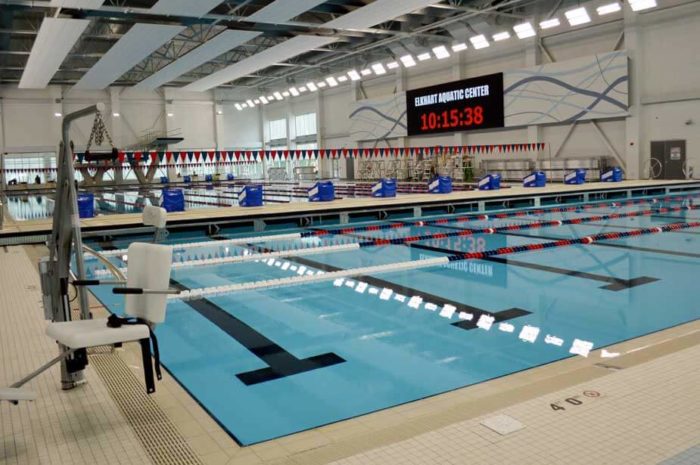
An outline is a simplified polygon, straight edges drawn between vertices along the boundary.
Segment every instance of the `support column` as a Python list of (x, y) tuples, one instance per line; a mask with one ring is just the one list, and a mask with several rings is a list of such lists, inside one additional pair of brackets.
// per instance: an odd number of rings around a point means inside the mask
[[(530, 39), (525, 52), (525, 67), (532, 67), (542, 64), (542, 51), (539, 44), (539, 37), (534, 37)], [(527, 143), (538, 143), (542, 141), (542, 126), (538, 125), (529, 125), (527, 128)]]
[(640, 147), (642, 141), (641, 114), (642, 110), (641, 101), (641, 81), (643, 74), (643, 52), (640, 43), (641, 39), (638, 24), (638, 15), (629, 8), (623, 8), (624, 14), (624, 45), (629, 55), (629, 84), (628, 88), (629, 108), (629, 115), (626, 119), (625, 129), (626, 133), (626, 147), (624, 155), (626, 163), (626, 179), (639, 179), (641, 175), (641, 169), (644, 165), (646, 148)]

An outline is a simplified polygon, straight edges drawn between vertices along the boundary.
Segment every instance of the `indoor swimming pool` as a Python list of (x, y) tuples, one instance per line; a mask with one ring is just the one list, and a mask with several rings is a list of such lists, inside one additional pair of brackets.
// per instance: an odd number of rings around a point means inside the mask
[[(686, 290), (695, 287), (700, 246), (700, 213), (692, 205), (700, 190), (667, 197), (649, 197), (565, 206), (460, 215), (404, 219), (399, 222), (353, 223), (334, 230), (311, 228), (269, 232), (261, 236), (222, 229), (213, 237), (198, 231), (170, 232), (174, 263), (171, 285), (189, 293), (169, 301), (166, 322), (157, 328), (162, 363), (177, 380), (241, 445), (253, 444), (446, 392), (573, 356), (587, 356), (591, 351), (700, 318), (700, 311)], [(104, 251), (117, 266), (125, 267), (123, 250), (133, 241), (151, 241), (153, 237), (133, 235), (85, 242)], [(124, 300), (105, 286), (91, 289), (110, 311), (121, 314)], [(104, 277), (105, 269), (97, 261), (86, 258), (90, 276)], [(450, 256), (459, 258), (436, 266), (405, 265)], [(231, 291), (232, 284), (264, 282), (254, 288)], [(392, 264), (404, 264), (392, 271)]]

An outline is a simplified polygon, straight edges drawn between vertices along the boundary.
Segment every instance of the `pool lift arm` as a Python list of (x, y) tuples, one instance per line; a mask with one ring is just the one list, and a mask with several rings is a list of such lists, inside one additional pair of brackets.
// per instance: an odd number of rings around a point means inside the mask
[[(85, 278), (85, 271), (80, 220), (78, 213), (76, 184), (74, 174), (72, 151), (69, 134), (72, 123), (80, 118), (104, 112), (105, 106), (102, 102), (64, 116), (62, 124), (62, 136), (57, 163), (57, 172), (55, 202), (51, 235), (48, 242), (49, 256), (40, 260), (41, 281), (46, 319), (56, 322), (72, 321), (69, 293), (69, 286), (71, 275), (71, 261), (74, 255), (78, 281)], [(78, 351), (65, 358), (61, 363), (61, 380), (63, 389), (71, 389), (84, 381), (84, 369), (87, 363), (85, 351)], [(76, 286), (81, 319), (91, 319), (86, 289), (82, 286)], [(64, 354), (67, 350), (64, 346), (58, 349)]]

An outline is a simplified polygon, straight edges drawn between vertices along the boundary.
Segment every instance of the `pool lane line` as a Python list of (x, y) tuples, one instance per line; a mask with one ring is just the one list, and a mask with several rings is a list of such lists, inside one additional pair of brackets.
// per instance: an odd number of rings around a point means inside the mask
[[(575, 207), (553, 207), (544, 209), (526, 210), (521, 210), (513, 212), (495, 214), (490, 216), (486, 214), (430, 220), (406, 222), (400, 222), (382, 225), (374, 225), (333, 229), (317, 229), (313, 231), (291, 233), (263, 236), (236, 238), (218, 241), (221, 244), (239, 245), (254, 242), (262, 242), (292, 240), (329, 235), (340, 235), (365, 231), (378, 231), (396, 229), (414, 226), (435, 226), (452, 223), (458, 223), (474, 221), (483, 221), (491, 219), (517, 218), (537, 214), (576, 212), (610, 206), (624, 207), (645, 204), (654, 204), (663, 201), (683, 201), (695, 196), (668, 196), (662, 198), (629, 200), (625, 202), (606, 202), (582, 205)], [(208, 247), (212, 244), (205, 242), (194, 242), (169, 245), (173, 248), (202, 247)], [(128, 250), (124, 249), (113, 253), (125, 254)]]
[[(582, 271), (573, 270), (546, 265), (520, 261), (509, 258), (490, 256), (483, 259), (485, 261), (540, 271), (572, 277), (607, 283), (599, 288), (615, 292), (658, 281), (658, 278), (644, 276), (628, 279), (618, 278)], [(410, 244), (409, 247), (413, 248), (441, 253), (447, 255), (453, 255), (461, 252), (455, 250), (419, 244)]]
[[(592, 226), (610, 229), (618, 228), (619, 229), (638, 229), (634, 226), (618, 225), (612, 224), (608, 224), (588, 223), (587, 226)], [(682, 230), (684, 231), (672, 231), (670, 232), (681, 234), (700, 235), (700, 232)], [(668, 218), (681, 219), (681, 220), (684, 218), (678, 217), (666, 217)], [(700, 218), (691, 218), (694, 220), (700, 220)], [(653, 214), (650, 218), (658, 217)]]
[(168, 298), (177, 299), (199, 298), (203, 296), (225, 294), (233, 292), (314, 283), (361, 275), (370, 275), (378, 273), (412, 270), (445, 265), (454, 262), (464, 260), (483, 259), (488, 257), (579, 245), (592, 245), (604, 240), (615, 240), (690, 228), (700, 227), (700, 221), (691, 223), (678, 223), (621, 232), (602, 233), (571, 239), (563, 239), (542, 243), (535, 243), (510, 247), (503, 247), (482, 252), (472, 252), (460, 253), (449, 256), (356, 268), (333, 272), (320, 272), (316, 274), (258, 281), (197, 289), (186, 291), (178, 295), (168, 296)]
[[(390, 289), (395, 293), (399, 293), (409, 298), (416, 296), (420, 297), (424, 302), (430, 302), (443, 307), (450, 306), (455, 308), (455, 314), (466, 313), (474, 315), (473, 320), (460, 320), (450, 324), (464, 330), (476, 329), (476, 323), (483, 314), (495, 318), (495, 322), (502, 322), (531, 314), (532, 312), (516, 307), (494, 312), (483, 309), (449, 299), (414, 288), (402, 285), (373, 276), (367, 275), (354, 276), (355, 280), (364, 282), (379, 289)], [(325, 273), (340, 272), (346, 269), (306, 258), (295, 256), (291, 256), (285, 260), (321, 270)], [(275, 252), (274, 250), (254, 244), (247, 244), (248, 249), (254, 249), (261, 253)]]
[(696, 207), (682, 207), (662, 208), (658, 210), (645, 210), (623, 213), (616, 213), (563, 220), (542, 221), (533, 223), (508, 225), (504, 226), (478, 229), (458, 228), (450, 228), (457, 230), (447, 233), (436, 233), (410, 236), (388, 239), (384, 238), (376, 239), (352, 234), (362, 241), (354, 243), (304, 248), (291, 251), (279, 250), (262, 254), (248, 254), (227, 257), (205, 258), (172, 263), (174, 268), (240, 263), (283, 257), (290, 254), (301, 255), (306, 255), (349, 251), (370, 247), (379, 247), (389, 245), (403, 245), (427, 240), (444, 239), (455, 237), (467, 237), (479, 234), (492, 234), (549, 227), (553, 228), (565, 225), (576, 225), (594, 221), (604, 221), (612, 219), (647, 216), (661, 210), (670, 211), (692, 208), (700, 209), (700, 205)]

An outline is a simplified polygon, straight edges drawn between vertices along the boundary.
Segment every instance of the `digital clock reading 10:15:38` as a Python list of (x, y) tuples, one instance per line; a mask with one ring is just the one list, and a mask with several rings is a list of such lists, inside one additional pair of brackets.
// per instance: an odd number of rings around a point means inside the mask
[(407, 131), (409, 136), (490, 128), (504, 127), (503, 73), (498, 73), (424, 88), (407, 91), (406, 96), (407, 118)]
[(466, 107), (460, 110), (455, 108), (438, 112), (421, 113), (420, 117), (421, 121), (421, 131), (427, 131), (437, 129), (458, 129), (476, 127), (483, 125), (484, 121), (484, 108), (479, 105), (472, 107)]

